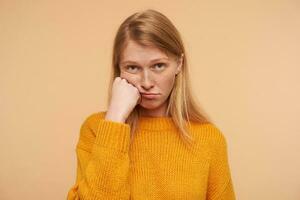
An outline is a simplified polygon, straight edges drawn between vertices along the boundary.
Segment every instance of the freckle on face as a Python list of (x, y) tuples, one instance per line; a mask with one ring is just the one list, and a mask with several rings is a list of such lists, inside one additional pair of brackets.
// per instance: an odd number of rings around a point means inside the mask
[[(138, 44), (132, 41), (129, 41), (123, 52), (120, 63), (126, 60), (136, 61), (139, 66), (148, 66), (152, 58), (169, 57), (165, 53), (161, 51), (157, 48), (149, 47), (145, 47)], [(168, 58), (169, 70), (164, 72), (163, 76), (155, 76), (153, 84), (154, 84), (153, 89), (154, 92), (158, 92), (162, 94), (159, 98), (161, 100), (167, 98), (173, 87), (174, 81), (174, 70), (177, 64), (172, 59)], [(128, 73), (124, 69), (122, 64), (120, 70), (121, 74), (120, 76), (125, 79), (133, 85), (139, 89), (141, 89), (139, 76)]]

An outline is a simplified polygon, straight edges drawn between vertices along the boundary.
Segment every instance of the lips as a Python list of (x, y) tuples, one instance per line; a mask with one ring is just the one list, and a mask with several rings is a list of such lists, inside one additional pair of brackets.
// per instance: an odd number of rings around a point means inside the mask
[(158, 97), (160, 95), (156, 93), (140, 93), (143, 95), (141, 96), (147, 99), (154, 99)]
[(140, 93), (143, 95), (158, 95), (158, 93)]

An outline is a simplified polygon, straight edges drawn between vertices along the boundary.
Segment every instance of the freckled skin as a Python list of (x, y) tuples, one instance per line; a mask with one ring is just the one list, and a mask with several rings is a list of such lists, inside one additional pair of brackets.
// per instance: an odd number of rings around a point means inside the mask
[[(126, 47), (123, 52), (120, 62), (119, 66), (121, 72), (120, 77), (125, 79), (139, 90), (140, 93), (144, 92), (153, 93), (159, 93), (160, 95), (155, 99), (149, 99), (142, 97), (142, 101), (138, 104), (141, 107), (142, 115), (145, 116), (157, 117), (166, 115), (167, 103), (168, 98), (172, 89), (174, 85), (175, 79), (175, 75), (180, 72), (182, 62), (177, 63), (174, 57), (168, 57), (165, 53), (154, 47), (145, 47), (140, 45), (133, 41), (129, 41), (128, 45)], [(167, 58), (152, 62), (151, 61), (157, 58)], [(122, 63), (129, 60), (134, 62)]]

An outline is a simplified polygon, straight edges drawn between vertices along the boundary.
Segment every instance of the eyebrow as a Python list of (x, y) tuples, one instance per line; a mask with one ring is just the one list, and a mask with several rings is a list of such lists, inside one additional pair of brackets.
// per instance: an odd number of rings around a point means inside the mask
[[(162, 60), (168, 60), (168, 58), (167, 57), (164, 57), (160, 58), (153, 59), (149, 62), (151, 63)], [(121, 64), (132, 63), (138, 64), (140, 63), (136, 63), (138, 62), (127, 60), (129, 61), (125, 61), (121, 62)]]

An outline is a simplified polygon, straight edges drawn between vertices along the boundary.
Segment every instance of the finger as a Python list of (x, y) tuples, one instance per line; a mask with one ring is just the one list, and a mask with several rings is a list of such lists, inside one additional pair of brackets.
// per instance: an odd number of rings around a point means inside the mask
[(139, 92), (139, 96), (138, 103), (136, 104), (140, 104), (142, 100), (141, 94)]

